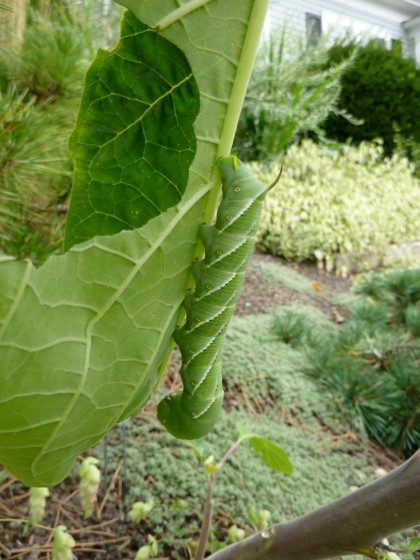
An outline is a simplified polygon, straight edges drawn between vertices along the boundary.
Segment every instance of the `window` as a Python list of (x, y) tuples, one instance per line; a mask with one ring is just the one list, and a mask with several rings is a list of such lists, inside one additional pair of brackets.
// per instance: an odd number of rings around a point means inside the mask
[(309, 13), (305, 13), (306, 21), (306, 28), (307, 46), (316, 46), (322, 33), (322, 23), (321, 16), (315, 14)]

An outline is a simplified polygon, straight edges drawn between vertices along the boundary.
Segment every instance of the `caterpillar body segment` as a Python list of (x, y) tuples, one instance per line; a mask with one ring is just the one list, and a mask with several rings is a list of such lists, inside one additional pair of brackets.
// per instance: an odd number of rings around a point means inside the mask
[(248, 261), (253, 249), (264, 198), (270, 188), (255, 178), (249, 170), (234, 156), (219, 159), (218, 166), (221, 174), (223, 190), (215, 224), (201, 227), (201, 236), (205, 250), (204, 259), (193, 265), (192, 271), (195, 281), (195, 291), (187, 296), (183, 304), (186, 311), (186, 323), (174, 332), (174, 339), (179, 347), (182, 359), (181, 376), (183, 387), (178, 393), (166, 397), (158, 404), (158, 418), (168, 431), (179, 439), (195, 439), (205, 436), (214, 426), (221, 412), (223, 400), (221, 361), (221, 349), (227, 327), (243, 282)]

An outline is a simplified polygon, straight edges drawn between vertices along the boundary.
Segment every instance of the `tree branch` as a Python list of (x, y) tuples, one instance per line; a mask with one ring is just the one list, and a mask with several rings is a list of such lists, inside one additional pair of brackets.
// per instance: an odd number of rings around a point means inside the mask
[(405, 463), (377, 481), (371, 483), (348, 495), (292, 521), (275, 525), (270, 532), (261, 532), (211, 555), (207, 560), (320, 560), (353, 554), (363, 554), (375, 558), (373, 551), (376, 544), (389, 535), (420, 524), (420, 450)]

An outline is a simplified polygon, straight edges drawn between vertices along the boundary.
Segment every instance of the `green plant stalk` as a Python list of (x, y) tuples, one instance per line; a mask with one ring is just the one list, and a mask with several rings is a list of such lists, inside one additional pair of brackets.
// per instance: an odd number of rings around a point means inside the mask
[(217, 473), (213, 473), (207, 476), (207, 493), (205, 505), (204, 509), (203, 520), (201, 528), (197, 551), (194, 560), (203, 560), (206, 550), (210, 532), (212, 523), (213, 505), (213, 491), (215, 475)]
[(241, 437), (230, 447), (221, 460), (216, 466), (213, 472), (206, 472), (207, 492), (203, 515), (203, 519), (200, 532), (197, 551), (194, 560), (203, 560), (207, 546), (212, 523), (213, 507), (213, 493), (216, 476), (232, 453), (236, 450), (244, 438)]
[(225, 464), (228, 459), (239, 446), (242, 442), (249, 438), (245, 437), (247, 436), (242, 436), (230, 447), (223, 457), (219, 463), (220, 468)]
[(207, 494), (204, 509), (203, 519), (197, 552), (194, 560), (203, 560), (207, 546), (212, 523), (213, 503), (213, 491), (216, 477), (226, 462), (243, 441), (247, 440), (251, 436), (240, 436), (236, 442), (232, 444), (220, 461), (217, 465), (217, 470), (207, 475)]
[(375, 549), (376, 545), (389, 535), (420, 524), (420, 449), (405, 463), (382, 478), (361, 488), (350, 494), (297, 519), (276, 525), (269, 531), (256, 534), (240, 542), (230, 546), (210, 556), (208, 560), (322, 560), (354, 554), (363, 554), (372, 558), (378, 558)]

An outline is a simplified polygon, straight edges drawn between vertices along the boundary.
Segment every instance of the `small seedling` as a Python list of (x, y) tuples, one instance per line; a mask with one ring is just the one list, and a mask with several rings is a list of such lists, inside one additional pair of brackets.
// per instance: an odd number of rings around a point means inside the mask
[(100, 470), (96, 466), (99, 461), (98, 459), (91, 457), (87, 457), (82, 463), (79, 470), (80, 478), (80, 486), (79, 484), (81, 502), (85, 518), (90, 517), (93, 513), (97, 501), (97, 497), (101, 476)]
[(154, 501), (150, 500), (146, 502), (137, 501), (133, 504), (131, 509), (128, 514), (128, 516), (133, 523), (138, 524), (150, 513), (154, 506)]
[(135, 557), (135, 560), (148, 560), (158, 555), (158, 545), (156, 539), (152, 535), (148, 535), (149, 544), (141, 547), (138, 551)]
[(72, 549), (75, 547), (76, 543), (72, 536), (66, 532), (67, 528), (63, 525), (58, 525), (54, 533), (53, 544), (53, 560), (72, 560), (73, 556)]
[[(200, 461), (203, 465), (206, 476), (207, 488), (207, 496), (205, 504), (201, 531), (195, 554), (194, 560), (203, 560), (205, 552), (207, 548), (212, 524), (213, 492), (216, 477), (232, 454), (239, 446), (243, 442), (248, 441), (254, 451), (266, 465), (272, 469), (285, 474), (292, 474), (293, 467), (286, 453), (281, 447), (267, 439), (259, 436), (251, 432), (248, 432), (238, 425), (239, 437), (232, 445), (218, 463), (214, 463), (214, 456), (211, 454), (206, 456), (205, 444), (201, 440), (189, 441), (188, 443), (195, 453)], [(242, 529), (230, 527), (231, 532), (230, 537), (228, 531), (228, 540), (234, 537), (239, 540)], [(264, 513), (260, 512), (259, 523), (263, 527), (268, 520), (269, 512)]]

